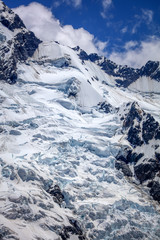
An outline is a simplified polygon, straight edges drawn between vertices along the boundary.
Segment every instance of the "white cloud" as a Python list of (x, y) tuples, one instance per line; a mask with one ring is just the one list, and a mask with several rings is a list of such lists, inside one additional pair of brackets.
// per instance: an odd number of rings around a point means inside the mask
[[(27, 6), (21, 6), (13, 10), (21, 17), (25, 24), (28, 29), (34, 32), (37, 37), (44, 41), (48, 41), (52, 40), (60, 42), (62, 44), (67, 45), (71, 47), (74, 47), (78, 45), (84, 50), (88, 53), (94, 52), (102, 54), (102, 52), (107, 44), (106, 42), (102, 42), (94, 38), (94, 36), (84, 29), (83, 28), (75, 29), (70, 25), (61, 26), (60, 21), (55, 18), (52, 14), (51, 10), (38, 3), (33, 2), (35, 3), (32, 3)], [(82, 1), (77, 1), (77, 5), (78, 4)]]
[(136, 41), (128, 41), (127, 43), (126, 41), (124, 48), (127, 50), (129, 50), (134, 48), (138, 46), (138, 42)]
[(112, 0), (102, 0), (102, 3), (103, 11), (100, 13), (101, 15), (104, 19), (107, 18), (107, 14), (106, 14), (108, 9), (109, 9), (112, 4)]
[(159, 56), (160, 50), (160, 38), (153, 37), (149, 38), (149, 39), (138, 44), (137, 42), (133, 42), (131, 41), (126, 44), (125, 45), (125, 52), (112, 52), (109, 57), (111, 60), (117, 63), (122, 65), (126, 65), (126, 64), (133, 67), (140, 67), (150, 60), (156, 61), (160, 61), (160, 54)]
[(99, 50), (103, 52), (106, 47), (108, 42), (106, 41), (107, 42), (97, 41), (95, 44)]
[(80, 0), (74, 0), (73, 2), (75, 7), (79, 7), (81, 5), (82, 1)]
[(105, 10), (109, 8), (112, 3), (112, 0), (103, 0), (102, 3), (103, 7)]
[(131, 33), (134, 34), (136, 33), (141, 24), (141, 21), (137, 21), (139, 22), (135, 23), (132, 29)]
[(128, 27), (126, 26), (127, 27), (123, 27), (121, 30), (122, 33), (126, 33), (128, 31)]
[(119, 64), (124, 65), (128, 65), (134, 67), (140, 67), (145, 64), (149, 60), (160, 60), (159, 54), (160, 50), (160, 38), (152, 37), (145, 41), (140, 42), (132, 41), (127, 42), (123, 47), (125, 51), (121, 52), (114, 51), (109, 55), (106, 51), (106, 49), (108, 42), (103, 42), (97, 39), (91, 34), (83, 28), (75, 29), (70, 25), (61, 26), (60, 21), (53, 16), (51, 10), (38, 3), (32, 3), (27, 6), (21, 6), (13, 10), (23, 19), (23, 20), (27, 27), (29, 29), (35, 33), (37, 37), (38, 37), (42, 40), (47, 41), (54, 40), (59, 42), (62, 44), (67, 45), (71, 47), (79, 46), (88, 53), (96, 52), (101, 55), (106, 55), (110, 59)]
[(53, 6), (56, 8), (60, 6), (61, 4), (62, 3), (58, 0), (56, 1), (54, 1)]
[(53, 6), (55, 7), (59, 7), (61, 4), (66, 3), (68, 5), (72, 6), (76, 8), (80, 7), (82, 3), (82, 0), (56, 0), (55, 2), (54, 0)]
[(131, 32), (133, 33), (131, 34), (135, 34), (140, 26), (143, 24), (145, 24), (149, 26), (152, 22), (153, 20), (153, 16), (154, 14), (152, 10), (146, 9), (142, 9), (141, 11), (141, 15), (136, 15), (134, 16), (136, 21), (133, 27)]
[(145, 23), (150, 24), (152, 22), (153, 18), (153, 11), (151, 10), (146, 9), (142, 9), (142, 18), (147, 22)]
[(103, 19), (107, 18), (106, 14), (103, 10), (100, 14), (102, 17), (103, 18), (105, 18)]

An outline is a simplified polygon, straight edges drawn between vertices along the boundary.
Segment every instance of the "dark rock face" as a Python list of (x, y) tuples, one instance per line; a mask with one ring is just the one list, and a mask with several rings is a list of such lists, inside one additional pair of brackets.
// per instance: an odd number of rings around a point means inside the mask
[(17, 68), (16, 66), (18, 61), (25, 61), (29, 58), (27, 57), (32, 57), (39, 44), (41, 41), (35, 37), (34, 33), (31, 32), (27, 30), (26, 29), (22, 21), (19, 17), (19, 16), (13, 13), (14, 12), (2, 3), (3, 4), (3, 8), (0, 12), (1, 16), (0, 21), (0, 23), (11, 31), (14, 32), (15, 28), (20, 30), (11, 40), (7, 41), (5, 35), (4, 37), (1, 33), (1, 39), (0, 37), (1, 42), (0, 51), (1, 55), (0, 62), (0, 80), (3, 80), (11, 84), (15, 84), (17, 77), (17, 71), (16, 73)]
[(128, 130), (128, 135), (127, 140), (130, 142), (133, 147), (140, 146), (144, 143), (143, 142), (140, 137), (141, 130), (139, 126), (135, 127), (130, 127), (129, 132)]
[(118, 65), (104, 57), (98, 56), (99, 55), (95, 53), (89, 54), (89, 55), (78, 46), (78, 47), (72, 49), (79, 52), (79, 57), (83, 62), (86, 61), (90, 61), (95, 63), (101, 67), (101, 69), (105, 71), (108, 75), (113, 76), (115, 77), (116, 85), (120, 87), (122, 86), (123, 87), (127, 88), (130, 84), (134, 82), (139, 78), (144, 76), (149, 77), (157, 81), (160, 81), (160, 71), (159, 67), (160, 63), (157, 61), (158, 62), (152, 61), (148, 61), (145, 66), (141, 67), (140, 69), (136, 69), (126, 66)]
[(133, 102), (130, 106), (127, 116), (125, 116), (123, 123), (123, 127), (124, 131), (128, 131), (127, 135), (127, 139), (134, 148), (138, 146), (142, 146), (143, 143), (148, 144), (150, 140), (154, 139), (152, 138), (158, 139), (159, 137), (159, 124), (155, 120), (150, 114), (146, 114), (139, 106), (136, 102)]
[(57, 185), (54, 186), (54, 187), (47, 190), (47, 192), (53, 196), (54, 201), (60, 205), (60, 207), (64, 199), (64, 195), (63, 195), (59, 186)]
[(160, 70), (158, 70), (159, 64), (158, 60), (157, 62), (155, 61), (148, 61), (145, 66), (143, 66), (140, 70), (140, 75), (143, 76), (151, 77), (151, 78), (156, 80), (159, 81), (160, 81)]
[(90, 61), (94, 62), (100, 60), (101, 58), (102, 57), (98, 56), (99, 55), (95, 53), (91, 53), (89, 56)]
[(136, 102), (133, 102), (131, 105), (129, 102), (130, 109), (124, 121), (123, 122), (123, 127), (126, 128), (133, 126), (134, 122), (134, 120), (137, 120), (139, 123), (142, 119), (142, 117), (143, 111), (141, 110)]
[(160, 166), (156, 161), (157, 160), (151, 159), (149, 159), (146, 164), (139, 164), (139, 165), (134, 167), (135, 174), (140, 181), (140, 183), (142, 183), (147, 180), (153, 180), (156, 174), (159, 170)]
[[(30, 57), (31, 57), (37, 48), (40, 42), (40, 40), (38, 40), (32, 32), (22, 31), (15, 36), (15, 38), (8, 42), (6, 46), (3, 47), (5, 48), (0, 49), (1, 53), (3, 58), (0, 59), (0, 79), (4, 80), (11, 84), (15, 83), (17, 78), (16, 67), (18, 61), (25, 61)], [(10, 58), (6, 57), (9, 52), (9, 57)], [(9, 50), (12, 49), (12, 52)]]
[[(3, 10), (0, 10), (0, 16), (1, 14), (0, 22), (6, 27), (10, 30), (13, 31), (16, 29), (23, 28), (25, 28), (25, 26), (23, 22), (17, 14), (14, 14), (12, 10), (10, 9), (2, 2), (3, 8)], [(7, 16), (3, 13), (6, 12), (10, 15), (12, 15), (12, 21), (6, 17)]]
[[(160, 178), (160, 160), (159, 145), (157, 141), (160, 135), (159, 130), (160, 126), (150, 114), (146, 114), (139, 106), (136, 102), (126, 104), (126, 110), (124, 116), (121, 116), (121, 121), (123, 122), (122, 131), (126, 136), (126, 138), (132, 147), (121, 148), (121, 150), (117, 156), (115, 166), (117, 169), (122, 171), (124, 175), (130, 177), (134, 177), (142, 184), (150, 188), (150, 194), (156, 201), (160, 201), (160, 195), (159, 193), (160, 189), (160, 185), (157, 180)], [(142, 147), (147, 145), (149, 149), (150, 147), (153, 154), (152, 158), (149, 158)], [(149, 144), (151, 140), (153, 140), (153, 144)], [(147, 185), (148, 180), (149, 184)]]
[(3, 240), (8, 239), (18, 240), (20, 239), (15, 236), (17, 234), (11, 230), (7, 227), (1, 225), (0, 228), (0, 238), (1, 240), (5, 239)]
[[(2, 15), (0, 21), (2, 24), (10, 30), (13, 31), (18, 28), (24, 28), (25, 26), (21, 19), (20, 18), (17, 14), (15, 14), (13, 22), (11, 22)], [(12, 11), (11, 12), (12, 14)]]
[(133, 147), (140, 146), (143, 144), (143, 140), (140, 135), (141, 131), (140, 124), (142, 120), (143, 114), (144, 114), (143, 112), (135, 102), (133, 102), (130, 107), (129, 111), (123, 122), (123, 127), (125, 130), (128, 129), (127, 139), (131, 144)]
[(143, 122), (142, 131), (142, 136), (144, 140), (145, 143), (148, 143), (149, 141), (149, 140), (153, 139), (156, 134), (157, 136), (157, 131), (159, 126), (158, 122), (156, 122), (154, 118), (149, 114), (147, 114), (146, 119), (147, 120)]
[(80, 49), (79, 57), (82, 61), (87, 60), (89, 60), (89, 56), (88, 55), (85, 51), (81, 50)]
[(87, 240), (83, 233), (83, 232), (77, 221), (73, 219), (69, 219), (69, 221), (71, 225), (72, 226), (66, 226), (64, 227), (62, 233), (61, 231), (60, 235), (62, 239), (63, 240), (69, 239), (70, 237), (70, 235), (77, 235), (79, 239), (80, 240)]
[[(112, 62), (112, 61), (106, 59), (105, 58), (103, 62), (99, 64), (104, 71), (108, 74), (113, 76), (117, 78), (116, 82), (118, 83), (115, 85), (119, 86), (128, 87), (132, 82), (136, 81), (139, 77), (139, 70), (137, 69), (132, 68), (125, 66), (119, 66)], [(119, 78), (123, 78), (123, 80), (117, 79)]]
[(14, 41), (14, 54), (17, 59), (21, 61), (23, 61), (27, 60), (28, 57), (32, 57), (39, 44), (41, 41), (35, 37), (34, 33), (33, 32), (25, 31), (21, 31), (15, 36)]
[(152, 181), (154, 182), (150, 182), (148, 185), (148, 186), (150, 189), (150, 193), (154, 200), (158, 201), (160, 204), (160, 183), (156, 181)]
[(100, 110), (102, 110), (106, 113), (111, 113), (113, 109), (113, 106), (110, 104), (106, 102), (101, 102), (103, 103), (99, 103), (98, 106)]
[(115, 165), (116, 169), (120, 170), (121, 169), (125, 176), (129, 177), (133, 177), (131, 176), (133, 175), (129, 167), (125, 162), (121, 161), (116, 161)]
[(127, 163), (126, 164), (132, 163), (136, 164), (144, 155), (144, 153), (137, 153), (133, 152), (130, 148), (126, 148), (120, 152), (119, 153), (116, 158), (119, 162), (120, 161)]
[(1, 53), (3, 58), (0, 58), (0, 79), (5, 81), (11, 84), (14, 84), (15, 83), (17, 78), (16, 67), (16, 61), (14, 57), (12, 58), (11, 56), (9, 59), (5, 59), (5, 56), (9, 50), (9, 46), (7, 49), (6, 45), (2, 50)]
[(156, 131), (155, 138), (156, 140), (160, 140), (160, 126), (159, 126)]

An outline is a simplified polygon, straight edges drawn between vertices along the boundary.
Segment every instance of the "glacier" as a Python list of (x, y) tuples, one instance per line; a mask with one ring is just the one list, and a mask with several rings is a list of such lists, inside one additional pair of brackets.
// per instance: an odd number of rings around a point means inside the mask
[[(156, 199), (155, 184), (160, 183), (159, 172), (159, 163), (157, 163), (155, 172), (144, 181), (140, 182), (139, 171), (136, 176), (136, 167), (148, 163), (151, 158), (158, 161), (160, 154), (159, 134), (160, 110), (159, 106), (160, 98), (159, 64), (150, 64), (153, 68), (150, 76), (144, 66), (142, 70), (135, 70), (116, 65), (103, 57), (99, 57), (95, 54), (87, 55), (78, 47), (73, 49), (55, 42), (42, 42), (29, 32), (22, 23), (17, 25), (16, 15), (0, 1), (0, 13), (9, 23), (10, 27), (0, 20), (0, 48), (3, 64), (9, 63), (6, 75), (1, 74), (0, 89), (0, 100), (1, 104), (0, 115), (0, 239), (29, 240), (67, 240), (89, 239), (98, 240), (126, 240), (131, 239), (156, 240), (160, 239), (160, 198)], [(139, 145), (134, 145), (129, 132), (138, 128), (138, 137), (142, 140), (143, 125), (147, 122), (147, 116), (151, 116), (155, 119), (148, 117), (156, 126), (153, 136), (147, 141)], [(18, 48), (14, 41), (21, 41), (16, 36), (20, 33), (25, 36), (26, 43), (23, 47), (24, 51), (20, 58), (14, 58)], [(135, 162), (127, 159), (129, 151), (133, 155), (144, 154)], [(126, 80), (129, 73), (138, 77), (126, 85)], [(12, 48), (7, 53), (3, 51), (8, 42), (12, 42)], [(33, 41), (35, 45), (32, 51), (28, 50)], [(136, 115), (130, 119), (132, 109)], [(14, 79), (9, 77), (10, 72), (14, 73)], [(122, 165), (121, 157), (125, 159)], [(121, 165), (117, 168), (118, 160)], [(0, 66), (0, 71), (5, 71)]]

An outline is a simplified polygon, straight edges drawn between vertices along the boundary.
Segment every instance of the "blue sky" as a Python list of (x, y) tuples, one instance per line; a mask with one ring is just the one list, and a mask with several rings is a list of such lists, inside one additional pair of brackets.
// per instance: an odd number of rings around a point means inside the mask
[(140, 66), (150, 59), (153, 60), (160, 60), (158, 52), (160, 52), (160, 0), (53, 0), (37, 0), (35, 4), (34, 2), (29, 0), (3, 0), (7, 5), (15, 10), (21, 17), (28, 28), (35, 32), (37, 36), (44, 40), (57, 40), (60, 42), (71, 46), (78, 45), (88, 52), (94, 51), (106, 56), (116, 62), (133, 66)]

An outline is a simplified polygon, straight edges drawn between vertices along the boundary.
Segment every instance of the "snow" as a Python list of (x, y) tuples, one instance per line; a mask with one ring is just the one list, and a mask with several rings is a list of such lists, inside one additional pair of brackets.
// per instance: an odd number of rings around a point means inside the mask
[[(0, 112), (0, 121), (3, 131), (0, 135), (0, 144), (1, 158), (0, 167), (1, 173), (0, 196), (1, 204), (0, 208), (1, 222), (6, 226), (15, 231), (19, 239), (35, 239), (39, 237), (46, 240), (59, 238), (58, 230), (49, 230), (56, 226), (60, 230), (64, 226), (71, 226), (68, 219), (72, 217), (82, 224), (86, 232), (88, 239), (106, 239), (113, 240), (120, 232), (124, 233), (132, 229), (133, 221), (138, 230), (148, 235), (148, 239), (158, 240), (154, 230), (159, 228), (160, 217), (158, 204), (154, 203), (139, 186), (129, 183), (122, 173), (115, 169), (115, 158), (122, 146), (129, 144), (123, 137), (122, 133), (118, 131), (121, 126), (115, 111), (109, 114), (99, 111), (97, 106), (99, 102), (107, 101), (116, 108), (121, 106), (121, 114), (125, 113), (121, 104), (136, 101), (149, 112), (154, 113), (159, 120), (159, 95), (154, 95), (154, 99), (145, 93), (149, 87), (150, 82), (143, 93), (139, 92), (140, 86), (138, 82), (129, 89), (117, 88), (114, 83), (114, 78), (106, 74), (94, 63), (88, 62), (82, 63), (75, 51), (65, 46), (53, 42), (51, 43), (41, 43), (34, 57), (29, 59), (27, 64), (18, 63), (18, 80), (15, 86), (0, 82), (0, 99), (2, 100)], [(39, 220), (31, 222), (17, 217), (14, 221), (4, 216), (4, 212), (9, 213), (13, 212), (12, 201), (18, 201), (20, 196), (26, 197), (28, 201), (26, 207), (35, 215), (41, 211), (45, 213)], [(65, 197), (61, 208), (44, 189), (44, 180), (49, 181), (59, 185)], [(17, 172), (20, 168), (34, 171), (35, 180), (23, 181)], [(63, 60), (69, 61), (69, 65), (64, 65), (63, 67), (55, 66), (55, 61), (60, 59), (59, 64)], [(17, 136), (8, 134), (13, 130), (18, 130), (22, 134)], [(13, 169), (16, 177), (12, 180), (6, 175), (11, 173)], [(47, 206), (52, 203), (52, 207), (45, 209), (40, 208), (40, 202)], [(151, 157), (153, 152), (148, 152), (147, 147), (143, 148)], [(78, 239), (74, 233), (69, 239)], [(158, 88), (153, 82), (153, 90)], [(126, 227), (121, 221), (127, 221)], [(23, 203), (18, 203), (24, 207)]]
[(160, 86), (159, 82), (153, 79), (152, 80), (148, 77), (144, 76), (142, 77), (141, 77), (136, 81), (132, 83), (129, 87), (129, 89), (138, 91), (142, 92), (149, 93), (152, 95), (152, 93), (157, 93), (157, 95), (160, 91)]

